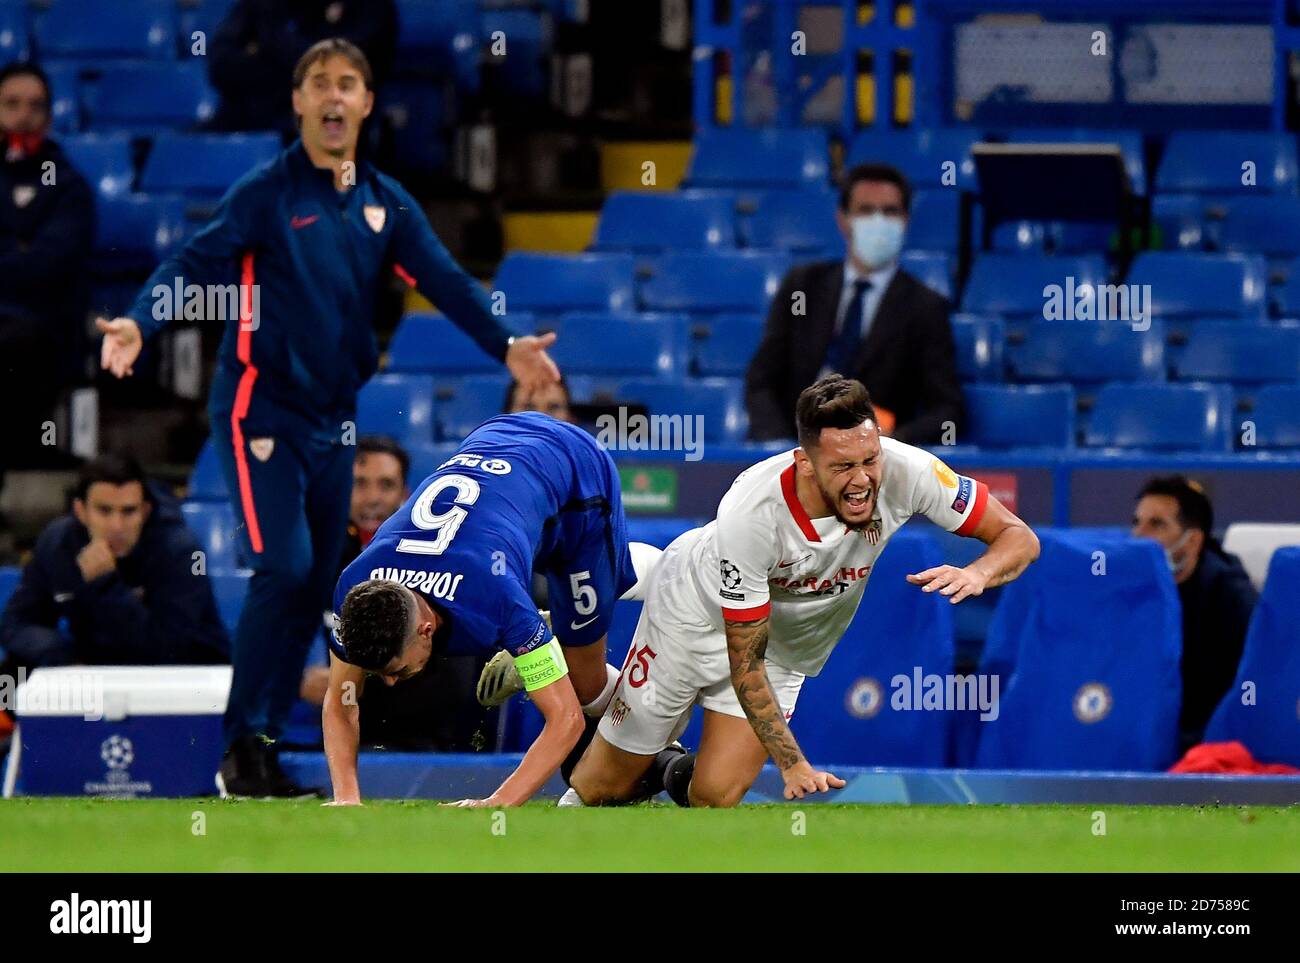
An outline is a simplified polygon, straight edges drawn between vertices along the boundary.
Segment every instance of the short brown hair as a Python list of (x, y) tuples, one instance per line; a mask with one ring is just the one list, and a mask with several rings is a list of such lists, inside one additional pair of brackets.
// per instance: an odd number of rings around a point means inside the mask
[(293, 86), (295, 90), (303, 84), (310, 67), (335, 55), (343, 56), (361, 75), (368, 89), (373, 89), (373, 74), (367, 57), (359, 47), (344, 38), (334, 37), (319, 41), (311, 46), (300, 58), (294, 68), (293, 75)]
[(826, 428), (845, 429), (855, 428), (867, 420), (876, 421), (876, 414), (867, 389), (861, 382), (833, 373), (818, 380), (801, 393), (796, 405), (796, 421), (800, 445), (804, 448), (814, 447), (819, 443), (821, 431)]
[(341, 607), (335, 629), (336, 635), (345, 652), (348, 663), (369, 671), (381, 671), (400, 654), (413, 629), (418, 614), (410, 591), (394, 581), (373, 579), (356, 584), (347, 594)]

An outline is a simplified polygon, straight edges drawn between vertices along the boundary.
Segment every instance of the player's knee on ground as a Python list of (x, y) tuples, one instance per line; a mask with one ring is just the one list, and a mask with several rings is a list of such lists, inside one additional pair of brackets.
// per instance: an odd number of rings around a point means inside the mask
[(698, 774), (692, 780), (688, 789), (688, 797), (692, 808), (732, 808), (739, 804), (750, 787), (739, 780), (717, 780), (701, 779)]
[(569, 784), (587, 806), (612, 805), (629, 802), (639, 798), (640, 785), (645, 769), (639, 772), (612, 763), (598, 744), (594, 743), (574, 768)]

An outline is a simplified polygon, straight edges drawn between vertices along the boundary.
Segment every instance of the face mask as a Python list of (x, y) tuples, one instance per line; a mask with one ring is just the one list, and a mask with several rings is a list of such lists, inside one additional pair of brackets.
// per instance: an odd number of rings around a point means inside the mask
[(905, 230), (903, 219), (896, 217), (890, 217), (880, 213), (853, 217), (851, 224), (854, 255), (872, 270), (888, 265), (899, 256), (903, 242)]
[(1165, 560), (1170, 572), (1175, 575), (1184, 567), (1186, 560), (1180, 561), (1176, 560), (1175, 553), (1184, 546), (1192, 533), (1189, 529), (1170, 546), (1164, 549)]

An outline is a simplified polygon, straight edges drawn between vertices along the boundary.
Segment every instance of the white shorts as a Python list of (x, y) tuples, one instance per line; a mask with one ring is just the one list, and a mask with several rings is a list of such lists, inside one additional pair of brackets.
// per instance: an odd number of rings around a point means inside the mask
[[(677, 739), (688, 725), (694, 705), (737, 718), (746, 718), (731, 682), (725, 632), (699, 614), (688, 593), (692, 591), (684, 553), (669, 546), (649, 579), (645, 604), (613, 696), (598, 726), (604, 740), (624, 751), (640, 755), (654, 755)], [(765, 669), (787, 720), (792, 716), (805, 674), (768, 662)]]

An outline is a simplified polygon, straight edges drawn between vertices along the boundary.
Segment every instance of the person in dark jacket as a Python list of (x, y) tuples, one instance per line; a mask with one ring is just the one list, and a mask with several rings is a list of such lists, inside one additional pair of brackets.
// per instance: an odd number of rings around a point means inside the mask
[(70, 383), (84, 359), (77, 349), (87, 346), (84, 329), (89, 301), (85, 267), (93, 244), (95, 217), (94, 193), (48, 134), (51, 119), (49, 82), (42, 71), (32, 64), (15, 63), (0, 70), (0, 412), (0, 467), (19, 467), (38, 461), (48, 437), (44, 424), (61, 388)]
[(964, 411), (947, 300), (898, 266), (910, 205), (910, 186), (900, 171), (886, 165), (864, 164), (850, 170), (841, 188), (837, 221), (848, 245), (848, 259), (797, 265), (787, 273), (769, 308), (764, 335), (746, 373), (746, 396), (751, 438), (758, 440), (795, 438), (795, 404), (802, 391), (824, 374), (835, 372), (865, 383), (875, 403), (882, 432), (912, 445), (955, 443)]
[(376, 297), (393, 273), (419, 289), (486, 352), (530, 388), (559, 380), (559, 371), (545, 351), (556, 335), (513, 337), (494, 313), (487, 293), (450, 255), (407, 190), (356, 155), (361, 124), (374, 108), (373, 78), (366, 56), (354, 45), (336, 37), (309, 48), (293, 71), (293, 101), (303, 136), (275, 159), (244, 176), (226, 194), (213, 218), (178, 254), (160, 264), (124, 317), (96, 322), (104, 336), (101, 364), (119, 378), (129, 375), (145, 340), (195, 303), (188, 292), (205, 292), (220, 316), (194, 312), (225, 327), (209, 401), (213, 440), (237, 517), (242, 547), (253, 573), (232, 646), (234, 676), (224, 725), (228, 751), (217, 780), (223, 796), (304, 796), (279, 765), (276, 743), (298, 695), (306, 656), (331, 600), (348, 520), (358, 392), (376, 369), (379, 353), (372, 324)]
[(122, 665), (228, 664), (229, 643), (202, 565), (197, 542), (184, 523), (177, 503), (164, 489), (148, 481), (137, 462), (127, 456), (108, 454), (89, 462), (80, 473), (71, 513), (54, 521), (42, 533), (0, 620), (0, 646), (7, 650), (14, 667), (34, 668), (71, 664)]
[(1213, 508), (1201, 485), (1180, 475), (1149, 479), (1139, 494), (1132, 521), (1132, 536), (1156, 539), (1162, 546), (1182, 603), (1183, 652), (1181, 666), (1183, 694), (1180, 716), (1180, 754), (1201, 741), (1207, 723), (1222, 698), (1234, 682), (1257, 594), (1237, 556), (1225, 552), (1213, 533)]

